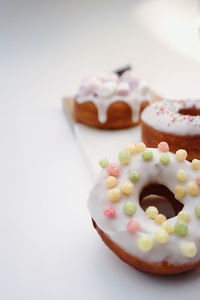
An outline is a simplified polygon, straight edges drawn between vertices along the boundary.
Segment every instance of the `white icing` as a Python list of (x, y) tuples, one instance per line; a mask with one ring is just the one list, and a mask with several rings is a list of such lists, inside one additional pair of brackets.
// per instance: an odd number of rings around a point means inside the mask
[[(88, 203), (88, 207), (92, 217), (95, 221), (100, 229), (104, 231), (109, 237), (113, 241), (129, 253), (145, 261), (154, 262), (168, 261), (169, 263), (176, 264), (192, 263), (200, 260), (200, 234), (199, 230), (200, 224), (200, 219), (196, 217), (194, 210), (200, 202), (199, 196), (192, 196), (187, 193), (182, 202), (184, 205), (183, 210), (188, 212), (191, 216), (191, 220), (188, 224), (188, 234), (185, 236), (180, 236), (174, 233), (170, 235), (167, 243), (162, 245), (157, 242), (154, 237), (156, 231), (162, 227), (146, 216), (139, 204), (139, 196), (144, 187), (151, 183), (156, 183), (164, 185), (173, 192), (176, 185), (180, 184), (186, 187), (189, 181), (195, 181), (196, 177), (200, 172), (191, 168), (191, 163), (187, 161), (183, 162), (179, 162), (173, 153), (167, 152), (170, 156), (170, 163), (166, 166), (162, 165), (159, 160), (162, 153), (156, 149), (150, 149), (153, 153), (153, 159), (150, 161), (144, 161), (139, 153), (132, 156), (129, 166), (121, 166), (120, 171), (120, 175), (118, 179), (118, 188), (127, 180), (129, 180), (129, 175), (131, 170), (137, 170), (140, 175), (140, 179), (134, 183), (134, 190), (132, 194), (127, 196), (122, 194), (119, 202), (112, 203), (108, 200), (107, 195), (108, 190), (105, 183), (108, 174), (106, 170), (101, 171), (95, 186), (92, 191)], [(192, 258), (184, 257), (180, 249), (185, 242), (195, 242), (198, 250), (197, 255)], [(140, 250), (138, 246), (138, 240), (142, 235), (147, 235), (153, 239), (154, 244), (152, 250), (145, 253)], [(123, 211), (123, 207), (127, 200), (133, 201), (137, 206), (137, 211), (133, 217), (127, 216)], [(132, 218), (139, 222), (141, 227), (139, 232), (136, 234), (129, 233), (126, 228), (128, 221)], [(113, 219), (106, 218), (103, 213), (103, 207), (111, 203), (116, 208), (116, 217)], [(184, 169), (187, 173), (188, 177), (187, 182), (181, 184), (175, 176), (180, 169)], [(177, 216), (167, 220), (174, 225), (177, 220)]]
[[(135, 77), (132, 72), (126, 71), (120, 78), (116, 74), (112, 74), (108, 76), (102, 76), (104, 75), (84, 79), (81, 84), (79, 91), (79, 93), (76, 98), (76, 101), (81, 104), (90, 101), (94, 103), (97, 108), (98, 114), (98, 119), (100, 123), (105, 123), (107, 119), (107, 110), (110, 105), (115, 102), (120, 101), (127, 103), (130, 107), (132, 111), (132, 122), (139, 122), (140, 112), (140, 107), (142, 102), (146, 101), (150, 102), (151, 99), (149, 86), (146, 82)], [(102, 83), (96, 85), (96, 88), (94, 88), (94, 84), (91, 84), (95, 81)]]
[(194, 106), (200, 110), (200, 99), (196, 100), (192, 100), (188, 99), (189, 100), (182, 100), (178, 101), (172, 100), (165, 100), (158, 102), (153, 103), (144, 110), (141, 116), (142, 120), (148, 125), (159, 131), (181, 135), (200, 135), (200, 116), (183, 115), (179, 113), (179, 110), (187, 108), (190, 108)]

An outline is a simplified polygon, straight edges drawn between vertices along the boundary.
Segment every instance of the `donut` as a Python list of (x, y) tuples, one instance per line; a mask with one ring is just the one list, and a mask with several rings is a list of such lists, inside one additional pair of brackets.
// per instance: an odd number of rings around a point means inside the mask
[(158, 143), (164, 140), (169, 144), (171, 152), (175, 153), (179, 148), (185, 149), (188, 153), (188, 160), (192, 160), (195, 158), (200, 159), (200, 100), (192, 100), (163, 100), (159, 102), (154, 102), (144, 110), (141, 117), (142, 133), (142, 139), (145, 144), (149, 147), (156, 147)]
[(91, 192), (88, 202), (88, 206), (94, 227), (106, 245), (124, 262), (144, 272), (164, 275), (184, 272), (200, 266), (200, 195), (199, 191), (200, 183), (200, 160), (196, 160), (192, 163), (186, 160), (187, 151), (181, 149), (175, 154), (169, 151), (169, 145), (165, 142), (160, 142), (157, 148), (146, 148), (144, 143), (127, 145), (118, 155), (118, 159), (111, 163), (106, 159), (100, 160), (100, 165), (103, 169), (100, 173), (95, 185)]
[(140, 120), (140, 115), (142, 111), (148, 104), (151, 100), (150, 90), (147, 83), (145, 81), (138, 78), (129, 70), (124, 72), (112, 73), (108, 75), (96, 75), (88, 77), (82, 80), (78, 93), (74, 100), (74, 118), (76, 122), (79, 122), (87, 125), (93, 127), (105, 129), (119, 129), (132, 127), (138, 124)]

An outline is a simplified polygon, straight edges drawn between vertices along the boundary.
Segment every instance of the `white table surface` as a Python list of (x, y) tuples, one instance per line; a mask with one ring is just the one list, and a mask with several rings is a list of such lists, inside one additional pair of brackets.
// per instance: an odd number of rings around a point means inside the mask
[(145, 30), (145, 26), (141, 26), (141, 12), (136, 16), (137, 9), (136, 2), (128, 0), (120, 1), (43, 1), (0, 1), (0, 84), (1, 88), (0, 113), (0, 287), (0, 299), (7, 300), (95, 299), (187, 299), (193, 295), (198, 295), (200, 280), (200, 270), (178, 276), (164, 278), (141, 273), (124, 264), (108, 250), (100, 240), (92, 226), (86, 204), (89, 192), (92, 185), (92, 179), (76, 140), (69, 127), (62, 109), (61, 97), (74, 93), (80, 79), (84, 74), (97, 71), (101, 72), (111, 70), (128, 62), (134, 65), (138, 73), (151, 83), (153, 87), (162, 94), (173, 97), (196, 96), (199, 92), (199, 78), (200, 73), (199, 62), (171, 48)]

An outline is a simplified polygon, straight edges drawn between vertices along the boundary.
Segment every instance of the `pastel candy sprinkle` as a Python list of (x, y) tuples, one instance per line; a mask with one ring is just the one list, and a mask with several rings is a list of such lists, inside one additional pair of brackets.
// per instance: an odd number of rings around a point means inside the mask
[(133, 216), (135, 213), (137, 209), (136, 204), (130, 201), (127, 201), (124, 206), (123, 209), (124, 213), (128, 215), (129, 216)]
[(148, 236), (143, 236), (139, 238), (138, 245), (140, 249), (142, 252), (146, 252), (150, 251), (153, 247), (153, 240)]
[(99, 162), (99, 164), (103, 169), (106, 168), (106, 167), (108, 164), (109, 163), (107, 159), (105, 157), (103, 160), (102, 158)]
[(128, 195), (132, 193), (134, 189), (134, 188), (133, 184), (129, 181), (126, 181), (126, 183), (125, 181), (121, 187), (121, 191), (125, 194)]
[(187, 173), (183, 170), (182, 169), (178, 171), (176, 176), (179, 181), (183, 182), (187, 181)]
[(196, 256), (197, 252), (197, 248), (195, 243), (193, 242), (189, 242), (185, 243), (181, 248), (181, 251), (183, 255), (189, 258), (194, 258), (192, 257)]
[(195, 170), (199, 170), (200, 168), (200, 160), (196, 159), (193, 159), (191, 164), (193, 169)]
[(149, 206), (145, 211), (145, 213), (149, 218), (154, 219), (155, 219), (158, 214), (158, 209), (154, 206)]
[(195, 209), (195, 213), (198, 218), (200, 218), (200, 205), (197, 205)]
[(103, 210), (104, 215), (108, 218), (115, 218), (116, 214), (116, 212), (115, 208), (111, 205), (108, 205), (104, 207)]
[(165, 231), (166, 230), (167, 233), (170, 234), (174, 233), (175, 228), (173, 224), (172, 224), (167, 221), (166, 221), (162, 223), (162, 227)]
[(168, 234), (165, 230), (161, 228), (162, 229), (157, 230), (155, 234), (155, 238), (157, 242), (161, 244), (165, 244), (168, 240)]
[(117, 181), (116, 177), (112, 176), (108, 176), (106, 179), (106, 185), (108, 189), (110, 189), (116, 187), (117, 183)]
[(196, 183), (199, 187), (200, 185), (200, 175), (198, 175), (195, 180)]
[(113, 176), (118, 177), (120, 173), (120, 167), (117, 165), (113, 163), (108, 163), (106, 167), (106, 171), (107, 171), (109, 175)]
[(164, 165), (168, 165), (170, 161), (170, 157), (167, 153), (163, 153), (160, 157), (160, 162)]
[(130, 143), (126, 145), (125, 149), (128, 151), (129, 151), (130, 154), (133, 155), (136, 153), (137, 153), (137, 149), (135, 144), (134, 143)]
[(189, 194), (193, 196), (197, 196), (199, 192), (199, 190), (198, 185), (194, 182), (189, 182), (187, 186), (187, 190)]
[(178, 149), (180, 150), (176, 151), (176, 157), (178, 161), (183, 162), (187, 157), (187, 151), (183, 149)]
[(136, 232), (140, 231), (140, 226), (139, 222), (138, 222), (134, 220), (130, 220), (127, 225), (127, 231), (133, 234), (138, 233)]
[(121, 196), (120, 189), (118, 188), (112, 188), (114, 189), (110, 189), (107, 193), (107, 196), (110, 201), (112, 202), (116, 202), (120, 200)]
[(117, 88), (117, 84), (113, 81), (109, 81), (104, 83), (100, 86), (100, 87), (98, 92), (99, 96), (105, 98), (103, 97), (108, 97), (112, 96), (115, 92)]
[(190, 222), (191, 218), (189, 214), (190, 213), (188, 213), (185, 211), (180, 211), (178, 214), (178, 220), (180, 220), (186, 222)]
[(155, 221), (157, 224), (161, 224), (166, 221), (166, 219), (165, 215), (161, 214), (159, 214), (155, 217)]
[(180, 201), (184, 199), (182, 198), (184, 198), (186, 194), (186, 190), (184, 186), (178, 185), (176, 185), (175, 188), (174, 193), (175, 199), (179, 200)]
[(148, 161), (152, 160), (153, 156), (153, 152), (150, 150), (144, 150), (146, 151), (142, 152), (142, 157), (144, 161)]
[(136, 146), (137, 152), (144, 152), (146, 149), (146, 145), (143, 143), (138, 143)]
[(186, 235), (188, 231), (188, 227), (186, 223), (183, 221), (177, 221), (175, 225), (175, 233), (179, 235), (184, 236)]
[(133, 181), (138, 181), (140, 177), (139, 173), (137, 172), (139, 171), (133, 170), (130, 172), (130, 179)]
[(122, 150), (119, 154), (118, 156), (120, 163), (124, 165), (128, 165), (131, 159), (131, 157), (130, 152), (126, 150)]
[(162, 152), (168, 152), (169, 151), (169, 147), (168, 143), (164, 142), (160, 142), (158, 145), (158, 150), (160, 150)]

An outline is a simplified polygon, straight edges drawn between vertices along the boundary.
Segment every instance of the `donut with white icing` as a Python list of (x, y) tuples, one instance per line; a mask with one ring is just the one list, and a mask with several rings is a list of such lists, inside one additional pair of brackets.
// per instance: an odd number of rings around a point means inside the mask
[(139, 123), (142, 110), (146, 107), (151, 100), (150, 90), (146, 82), (137, 78), (131, 71), (126, 71), (120, 76), (116, 73), (112, 73), (109, 75), (97, 75), (86, 78), (82, 81), (78, 93), (75, 98), (74, 105), (74, 117), (76, 121), (94, 127), (106, 129), (118, 129), (131, 127)]
[(187, 150), (188, 154), (188, 161), (196, 158), (200, 159), (200, 100), (189, 100), (165, 100), (158, 102), (153, 103), (144, 110), (141, 117), (142, 121), (141, 123), (142, 127), (142, 139), (148, 147), (156, 147), (157, 144), (163, 140), (165, 140), (169, 145), (171, 151), (175, 153), (178, 149), (182, 148)]
[[(200, 195), (199, 191), (200, 183), (200, 161), (196, 159), (191, 163), (186, 160), (187, 154), (186, 150), (179, 150), (174, 154), (170, 152), (167, 142), (161, 142), (157, 148), (146, 148), (145, 144), (141, 143), (137, 145), (133, 144), (128, 144), (124, 150), (120, 151), (117, 162), (111, 163), (104, 159), (99, 163), (103, 169), (98, 178), (88, 200), (88, 207), (92, 217), (93, 225), (107, 246), (121, 259), (132, 266), (143, 271), (158, 274), (173, 274), (182, 272), (193, 269), (200, 266)], [(146, 200), (149, 194), (152, 202), (146, 202), (146, 207), (141, 203)], [(169, 208), (163, 207), (163, 198), (164, 197)]]

